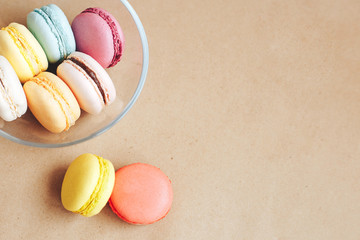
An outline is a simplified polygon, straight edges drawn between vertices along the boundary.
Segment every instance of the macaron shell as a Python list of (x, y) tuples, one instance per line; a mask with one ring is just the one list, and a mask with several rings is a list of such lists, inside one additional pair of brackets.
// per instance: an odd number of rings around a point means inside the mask
[(75, 97), (72, 92), (69, 88), (59, 77), (52, 73), (48, 72), (43, 72), (38, 75), (39, 76), (44, 77), (51, 81), (56, 88), (61, 92), (66, 99), (69, 104), (71, 110), (74, 114), (75, 120), (79, 118), (81, 113), (79, 105)]
[[(88, 12), (84, 12), (75, 17), (72, 23), (72, 27), (74, 34), (77, 46), (77, 51), (83, 52), (93, 57), (101, 66), (105, 68), (109, 67), (112, 63), (115, 54), (114, 47), (114, 40), (111, 28), (105, 20), (97, 14)], [(110, 18), (114, 21), (116, 27), (117, 27), (122, 44), (123, 42), (124, 36), (119, 24), (113, 16), (108, 13)], [(96, 48), (92, 47), (97, 44)], [(102, 11), (106, 12), (106, 11), (101, 9)]]
[(121, 57), (124, 51), (125, 47), (125, 37), (121, 27), (119, 23), (115, 18), (115, 17), (108, 13), (108, 15), (115, 24), (115, 26), (119, 35), (119, 39), (118, 39), (120, 43), (121, 47), (120, 48), (120, 58), (116, 60), (110, 64), (110, 67), (115, 66), (121, 59)]
[(72, 162), (67, 170), (62, 184), (61, 195), (61, 200), (64, 208), (70, 211), (76, 211), (80, 209), (88, 200), (93, 192), (94, 189), (97, 184), (100, 174), (99, 164), (97, 157), (91, 154), (83, 154), (78, 157)]
[(32, 12), (28, 14), (27, 19), (27, 25), (29, 29), (33, 34), (42, 46), (47, 56), (48, 60), (50, 63), (54, 63), (58, 61), (61, 57), (58, 43), (56, 42), (58, 41), (54, 35), (50, 32), (54, 31), (46, 22), (44, 18), (37, 13), (33, 12)]
[(123, 167), (116, 171), (115, 176), (115, 184), (114, 189), (109, 201), (110, 206), (117, 215), (126, 222), (134, 224), (151, 224), (165, 217), (171, 207), (173, 196), (172, 188), (170, 180), (168, 178), (160, 169), (150, 165), (141, 163), (136, 163)]
[[(59, 133), (65, 130), (67, 122), (66, 117), (61, 107), (52, 94), (44, 88), (33, 81), (30, 80), (24, 84), (24, 90), (28, 101), (28, 105), (30, 109), (33, 114), (42, 125), (51, 132), (55, 133)], [(75, 121), (79, 118), (80, 114), (80, 109), (78, 104), (74, 96), (71, 91), (65, 83), (59, 78), (55, 75), (51, 73), (47, 72), (42, 72), (36, 77), (43, 77), (47, 79), (51, 82), (54, 87), (59, 91), (66, 100), (69, 105), (74, 118), (73, 120)]]
[[(57, 71), (57, 75), (67, 83), (67, 84), (72, 90), (78, 101), (80, 106), (83, 110), (92, 114), (98, 114), (105, 106), (101, 95), (97, 87), (92, 80), (88, 78), (86, 74), (81, 71), (71, 63), (65, 61), (59, 65)], [(107, 90), (107, 95), (110, 97), (107, 104), (111, 104), (115, 100), (116, 96), (116, 91), (113, 83), (110, 77), (104, 69), (93, 58), (86, 54), (79, 52), (74, 52), (67, 58), (76, 57), (85, 61), (88, 66), (95, 72), (99, 80), (102, 84)]]
[[(41, 46), (39, 43), (28, 29), (24, 26), (20, 24), (15, 23), (11, 23), (9, 26), (13, 27), (18, 31), (24, 36), (26, 40), (34, 51), (38, 58), (41, 64), (42, 68), (43, 69), (38, 69), (38, 71), (34, 74), (36, 75), (41, 72), (46, 70), (48, 67), (48, 63), (46, 55)], [(33, 66), (36, 68), (37, 68), (37, 66)]]
[(59, 133), (65, 130), (66, 126), (66, 118), (62, 111), (61, 107), (59, 106), (57, 101), (54, 100), (52, 95), (45, 89), (35, 83), (29, 80), (24, 86), (24, 90), (26, 94), (28, 101), (28, 105), (31, 111), (36, 118), (45, 128), (51, 132), (55, 133)]
[(123, 32), (119, 23), (114, 16), (110, 13), (103, 9), (98, 7), (93, 7), (95, 8), (89, 8), (84, 11), (87, 12), (92, 12), (90, 13), (96, 14), (103, 18), (104, 21), (106, 21), (112, 32), (113, 38), (114, 55), (112, 61), (108, 67), (112, 67), (116, 65), (121, 59), (121, 57), (123, 53), (125, 42), (125, 40)]
[(76, 50), (76, 45), (74, 36), (69, 22), (65, 14), (64, 13), (57, 5), (53, 4), (50, 4), (44, 7), (48, 9), (48, 10), (52, 10), (51, 11), (50, 15), (53, 20), (54, 23), (60, 34), (62, 34), (63, 39), (64, 39), (66, 55), (67, 56)]
[[(14, 70), (6, 58), (0, 55), (0, 63), (1, 79), (2, 85), (6, 86), (7, 93), (15, 107), (18, 115), (22, 115), (26, 112), (27, 108), (27, 102), (24, 91), (18, 78)], [(20, 116), (15, 116), (11, 109), (9, 104), (5, 97), (0, 93), (0, 117), (6, 121), (10, 121), (14, 120)]]

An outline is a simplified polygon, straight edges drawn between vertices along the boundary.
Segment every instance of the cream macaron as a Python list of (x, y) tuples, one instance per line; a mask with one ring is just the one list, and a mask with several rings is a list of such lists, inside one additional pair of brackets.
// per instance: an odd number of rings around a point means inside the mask
[(91, 114), (98, 114), (103, 110), (105, 106), (110, 104), (116, 99), (116, 92), (115, 87), (110, 77), (103, 67), (94, 59), (90, 56), (84, 53), (78, 52), (73, 52), (57, 68), (57, 75), (70, 87), (78, 101), (81, 109)]
[(0, 55), (0, 117), (6, 121), (12, 121), (20, 117), (26, 112), (27, 108), (27, 101), (21, 84), (14, 70), (6, 58)]

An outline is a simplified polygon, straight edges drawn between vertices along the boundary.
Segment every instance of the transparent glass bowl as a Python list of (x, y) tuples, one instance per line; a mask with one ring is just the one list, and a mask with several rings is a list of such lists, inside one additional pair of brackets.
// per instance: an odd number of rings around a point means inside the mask
[[(129, 3), (125, 0), (109, 0), (97, 1), (97, 5), (93, 5), (93, 1), (78, 1), (74, 2), (70, 1), (51, 1), (56, 4), (63, 10), (69, 21), (71, 23), (77, 14), (89, 7), (100, 7), (108, 11), (117, 19), (121, 26), (125, 37), (125, 47), (122, 59), (116, 66), (106, 69), (113, 81), (117, 91), (117, 98), (112, 104), (108, 106), (98, 115), (92, 115), (82, 111), (80, 117), (76, 122), (68, 131), (58, 134), (51, 133), (40, 125), (28, 109), (26, 114), (20, 118), (11, 122), (6, 122), (0, 119), (0, 136), (21, 144), (37, 147), (52, 148), (67, 146), (79, 143), (93, 138), (105, 132), (115, 125), (118, 121), (124, 117), (134, 104), (138, 97), (144, 85), (147, 73), (149, 62), (149, 55), (148, 44), (145, 32), (141, 22), (135, 11)], [(0, 10), (0, 23), (2, 28), (13, 22), (17, 22), (26, 26), (26, 15), (35, 8), (50, 4), (46, 1), (25, 1), (23, 7), (19, 7), (16, 1), (8, 1), (5, 7)], [(48, 70), (55, 72), (56, 66), (54, 66)]]

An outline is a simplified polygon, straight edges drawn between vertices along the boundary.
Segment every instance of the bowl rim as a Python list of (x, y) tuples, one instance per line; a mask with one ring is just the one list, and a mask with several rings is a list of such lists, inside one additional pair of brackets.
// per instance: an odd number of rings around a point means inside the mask
[(127, 113), (132, 107), (138, 98), (144, 86), (148, 70), (149, 64), (149, 50), (148, 43), (145, 31), (140, 19), (134, 9), (127, 0), (120, 0), (125, 7), (131, 15), (135, 23), (139, 33), (141, 39), (143, 56), (142, 63), (142, 69), (139, 82), (136, 89), (134, 94), (124, 109), (111, 123), (99, 130), (86, 137), (73, 141), (61, 143), (50, 144), (46, 143), (32, 142), (20, 139), (9, 134), (5, 132), (0, 129), (0, 136), (17, 143), (24, 145), (33, 147), (46, 148), (56, 148), (74, 145), (84, 142), (102, 134), (111, 128), (124, 117)]

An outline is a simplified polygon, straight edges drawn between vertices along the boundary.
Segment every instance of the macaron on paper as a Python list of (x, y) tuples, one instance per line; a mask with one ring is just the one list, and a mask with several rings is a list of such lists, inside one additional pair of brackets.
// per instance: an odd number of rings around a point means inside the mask
[(154, 223), (162, 219), (167, 215), (171, 208), (173, 200), (173, 191), (170, 179), (158, 168), (152, 165), (143, 163), (134, 163), (118, 169), (115, 174), (115, 183), (112, 195), (109, 200), (109, 204), (113, 212), (120, 218), (130, 224), (145, 225)]
[(87, 217), (91, 217), (100, 213), (107, 203), (113, 212), (121, 219), (129, 224), (146, 225), (154, 223), (164, 218), (169, 212), (171, 208), (173, 200), (173, 191), (171, 182), (167, 175), (158, 168), (152, 165), (143, 163), (135, 163), (121, 167), (116, 172), (111, 161), (90, 153), (85, 153), (73, 160), (67, 170), (64, 177), (61, 190), (61, 199), (64, 209)]
[(61, 200), (63, 205), (66, 210), (83, 215), (83, 216), (90, 217), (99, 213), (106, 205), (111, 195), (114, 186), (115, 178), (115, 171), (112, 163), (108, 160), (93, 154), (87, 153), (79, 156), (71, 163), (65, 174), (62, 185), (61, 192)]

